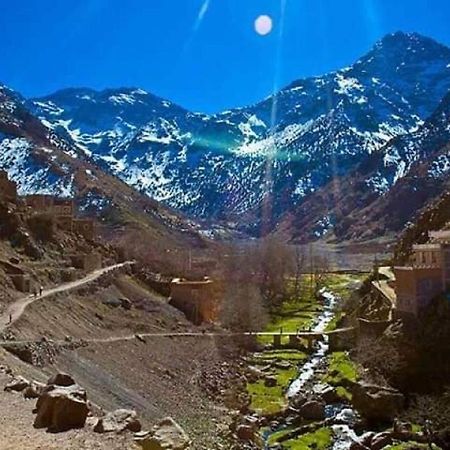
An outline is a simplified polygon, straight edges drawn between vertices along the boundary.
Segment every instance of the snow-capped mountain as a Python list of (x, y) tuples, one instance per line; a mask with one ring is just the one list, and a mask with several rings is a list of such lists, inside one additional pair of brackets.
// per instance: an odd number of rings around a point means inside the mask
[(415, 131), (432, 112), (450, 88), (450, 49), (418, 34), (395, 33), (378, 42), (371, 51), (350, 67), (322, 76), (296, 81), (275, 95), (255, 105), (210, 116), (189, 112), (172, 103), (154, 96), (140, 89), (117, 89), (98, 92), (87, 89), (67, 89), (46, 97), (28, 101), (27, 105), (44, 123), (60, 134), (72, 138), (86, 154), (126, 182), (156, 199), (195, 216), (216, 219), (240, 219), (255, 211), (259, 216), (262, 203), (271, 204), (270, 220), (275, 219), (323, 185), (334, 175), (344, 175), (354, 168), (367, 155), (379, 150), (393, 137)]
[(85, 153), (74, 145), (70, 137), (65, 139), (44, 124), (24, 107), (25, 100), (18, 94), (5, 86), (0, 85), (0, 168), (7, 171), (8, 177), (16, 182), (19, 195), (46, 194), (74, 198), (81, 213), (98, 216), (107, 223), (125, 225), (130, 222), (132, 226), (139, 224), (147, 230), (157, 230), (158, 237), (171, 244), (184, 245), (187, 241), (202, 242), (196, 226), (179, 215), (130, 187), (115, 177), (105, 172), (86, 158)]
[(298, 241), (307, 241), (315, 237), (319, 237), (330, 231), (340, 240), (371, 239), (394, 232), (399, 233), (406, 223), (419, 217), (421, 212), (450, 192), (450, 92), (441, 102), (433, 114), (414, 132), (396, 137), (380, 150), (364, 157), (358, 167), (345, 176), (334, 177), (324, 186), (306, 197), (304, 201), (283, 217), (278, 229)]
[[(138, 88), (109, 89), (100, 92), (89, 89), (66, 89), (42, 98), (26, 100), (17, 95), (17, 102), (39, 117), (44, 128), (53, 130), (55, 138), (70, 145), (66, 150), (73, 156), (93, 162), (154, 199), (197, 217), (213, 220), (226, 220), (253, 232), (260, 232), (263, 221), (267, 231), (297, 214), (297, 223), (309, 220), (310, 235), (317, 238), (339, 223), (336, 215), (324, 213), (331, 206), (326, 203), (312, 224), (304, 207), (334, 180), (343, 179), (365, 164), (379, 165), (361, 181), (364, 194), (377, 198), (383, 196), (405, 176), (415, 157), (405, 150), (397, 150), (387, 144), (394, 138), (417, 134), (450, 88), (450, 49), (432, 40), (417, 34), (395, 33), (384, 38), (367, 54), (349, 67), (321, 76), (296, 81), (260, 103), (210, 116), (191, 112)], [(442, 170), (446, 163), (440, 160), (435, 163)]]

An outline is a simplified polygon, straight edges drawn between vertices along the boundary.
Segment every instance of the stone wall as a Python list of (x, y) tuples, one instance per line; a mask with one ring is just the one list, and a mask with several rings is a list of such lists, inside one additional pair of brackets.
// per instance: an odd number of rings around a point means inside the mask
[(218, 317), (218, 302), (214, 288), (213, 280), (193, 281), (174, 279), (171, 284), (170, 304), (185, 313), (186, 317), (193, 322), (197, 324), (204, 322), (214, 322)]
[(17, 198), (17, 187), (16, 183), (8, 179), (7, 171), (0, 170), (0, 197), (12, 202), (16, 202)]
[(79, 254), (70, 256), (71, 263), (74, 268), (83, 270), (90, 271), (101, 268), (102, 264), (102, 259), (100, 254), (96, 253), (92, 253), (88, 254)]

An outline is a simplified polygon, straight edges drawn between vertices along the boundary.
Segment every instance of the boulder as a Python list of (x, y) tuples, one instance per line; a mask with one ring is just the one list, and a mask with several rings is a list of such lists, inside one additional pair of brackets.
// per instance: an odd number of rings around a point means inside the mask
[(295, 409), (299, 409), (308, 399), (305, 393), (300, 391), (294, 395), (290, 400), (290, 406)]
[(320, 401), (310, 400), (303, 404), (300, 409), (299, 413), (304, 419), (311, 420), (321, 420), (325, 419), (325, 403)]
[(65, 386), (69, 386), (74, 385), (76, 384), (74, 379), (68, 374), (61, 372), (54, 375), (47, 381), (47, 385)]
[(371, 421), (392, 421), (404, 405), (404, 396), (398, 391), (392, 388), (362, 383), (357, 383), (353, 388), (353, 393), (352, 402), (355, 408), (367, 419)]
[(123, 297), (119, 299), (121, 304), (121, 307), (127, 310), (130, 310), (132, 307), (132, 302), (127, 298)]
[(4, 389), (6, 391), (13, 391), (20, 392), (27, 388), (30, 384), (28, 380), (21, 376), (17, 376), (7, 383)]
[(370, 446), (371, 450), (380, 450), (387, 446), (392, 444), (393, 440), (392, 435), (390, 432), (384, 432), (376, 434), (373, 438), (372, 438)]
[(277, 386), (277, 378), (274, 376), (266, 376), (264, 379), (264, 385), (267, 387), (273, 387)]
[(29, 399), (38, 398), (43, 392), (46, 386), (45, 384), (35, 381), (33, 381), (24, 389), (23, 394), (24, 398)]
[(48, 385), (44, 390), (37, 401), (36, 408), (37, 415), (34, 422), (34, 427), (39, 428), (47, 428), (51, 431), (55, 432), (64, 431), (75, 428), (83, 428), (89, 411), (88, 409), (86, 391), (76, 384), (68, 386)]
[(393, 430), (395, 434), (399, 434), (400, 435), (408, 433), (412, 433), (412, 427), (411, 423), (402, 421), (398, 419), (395, 419), (393, 425)]
[(273, 362), (272, 366), (278, 369), (285, 370), (291, 369), (292, 365), (289, 361), (283, 360), (277, 360)]
[(94, 431), (100, 433), (114, 432), (119, 433), (128, 430), (133, 432), (137, 432), (141, 430), (141, 424), (137, 417), (136, 411), (131, 410), (123, 409), (119, 409), (112, 412), (107, 413), (104, 417), (99, 418), (97, 422), (94, 427)]
[(102, 300), (102, 303), (110, 307), (116, 308), (117, 307), (121, 306), (122, 304), (120, 300), (121, 299), (113, 298), (108, 298), (110, 299), (106, 299)]
[(236, 434), (239, 439), (243, 441), (251, 441), (254, 439), (255, 435), (255, 428), (250, 425), (242, 424), (237, 427)]
[(183, 450), (188, 449), (191, 443), (190, 439), (184, 431), (172, 418), (168, 417), (159, 422), (153, 429), (151, 432), (145, 433), (139, 433), (136, 437), (136, 442), (141, 446), (143, 450)]
[(342, 402), (342, 398), (337, 394), (336, 388), (329, 385), (324, 384), (320, 384), (315, 386), (314, 387), (314, 392), (321, 397), (321, 398), (325, 403), (329, 404), (336, 403), (340, 403)]

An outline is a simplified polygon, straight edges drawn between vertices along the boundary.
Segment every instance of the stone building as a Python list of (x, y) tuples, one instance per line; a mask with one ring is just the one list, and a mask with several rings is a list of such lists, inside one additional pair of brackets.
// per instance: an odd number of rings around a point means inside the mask
[(92, 219), (85, 218), (81, 219), (73, 219), (73, 232), (74, 232), (83, 236), (88, 240), (93, 240), (95, 236), (96, 232), (95, 227), (95, 221)]
[(53, 205), (54, 196), (43, 194), (33, 194), (31, 195), (27, 195), (23, 197), (26, 206), (35, 212), (49, 212)]
[(92, 271), (98, 269), (102, 267), (102, 258), (100, 254), (93, 252), (95, 253), (81, 254), (71, 255), (70, 260), (72, 265), (75, 269), (79, 269), (87, 271)]
[(0, 170), (0, 197), (8, 201), (16, 203), (17, 197), (17, 186), (15, 182), (9, 180), (7, 172), (3, 170)]
[(421, 309), (427, 306), (434, 297), (450, 289), (450, 230), (445, 231), (431, 232), (429, 243), (414, 245), (412, 254), (409, 263), (404, 266), (399, 266), (394, 268), (395, 276), (395, 289), (397, 297), (395, 314), (400, 315), (409, 315), (418, 316)]
[(26, 205), (33, 213), (47, 213), (53, 216), (58, 226), (65, 231), (74, 232), (83, 236), (89, 240), (93, 240), (96, 233), (95, 224), (95, 220), (87, 218), (75, 218), (75, 208), (73, 199), (67, 198), (60, 198), (49, 195), (41, 194), (25, 195), (24, 200)]
[(185, 313), (186, 317), (194, 323), (199, 324), (203, 322), (214, 322), (218, 317), (218, 300), (216, 295), (214, 282), (208, 278), (198, 281), (191, 281), (177, 278), (172, 281), (170, 287), (170, 304)]

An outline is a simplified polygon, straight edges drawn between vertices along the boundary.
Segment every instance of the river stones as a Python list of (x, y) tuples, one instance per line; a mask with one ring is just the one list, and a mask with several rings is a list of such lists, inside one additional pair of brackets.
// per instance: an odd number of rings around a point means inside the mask
[(137, 416), (137, 413), (133, 410), (119, 409), (108, 413), (103, 417), (99, 418), (93, 429), (95, 432), (102, 433), (114, 432), (119, 433), (128, 430), (135, 432), (141, 431), (141, 424)]
[(392, 421), (404, 405), (404, 396), (398, 391), (392, 388), (362, 383), (356, 383), (353, 389), (353, 393), (352, 402), (356, 409), (367, 419), (371, 421)]
[(7, 383), (4, 389), (6, 391), (14, 391), (18, 392), (22, 391), (27, 388), (30, 384), (28, 380), (21, 376), (16, 376), (18, 377), (14, 377), (11, 381)]
[(299, 411), (300, 416), (308, 420), (325, 420), (325, 403), (321, 401), (314, 400), (310, 400), (302, 405)]
[(277, 378), (274, 376), (266, 376), (264, 379), (264, 385), (267, 387), (273, 387), (277, 386)]

